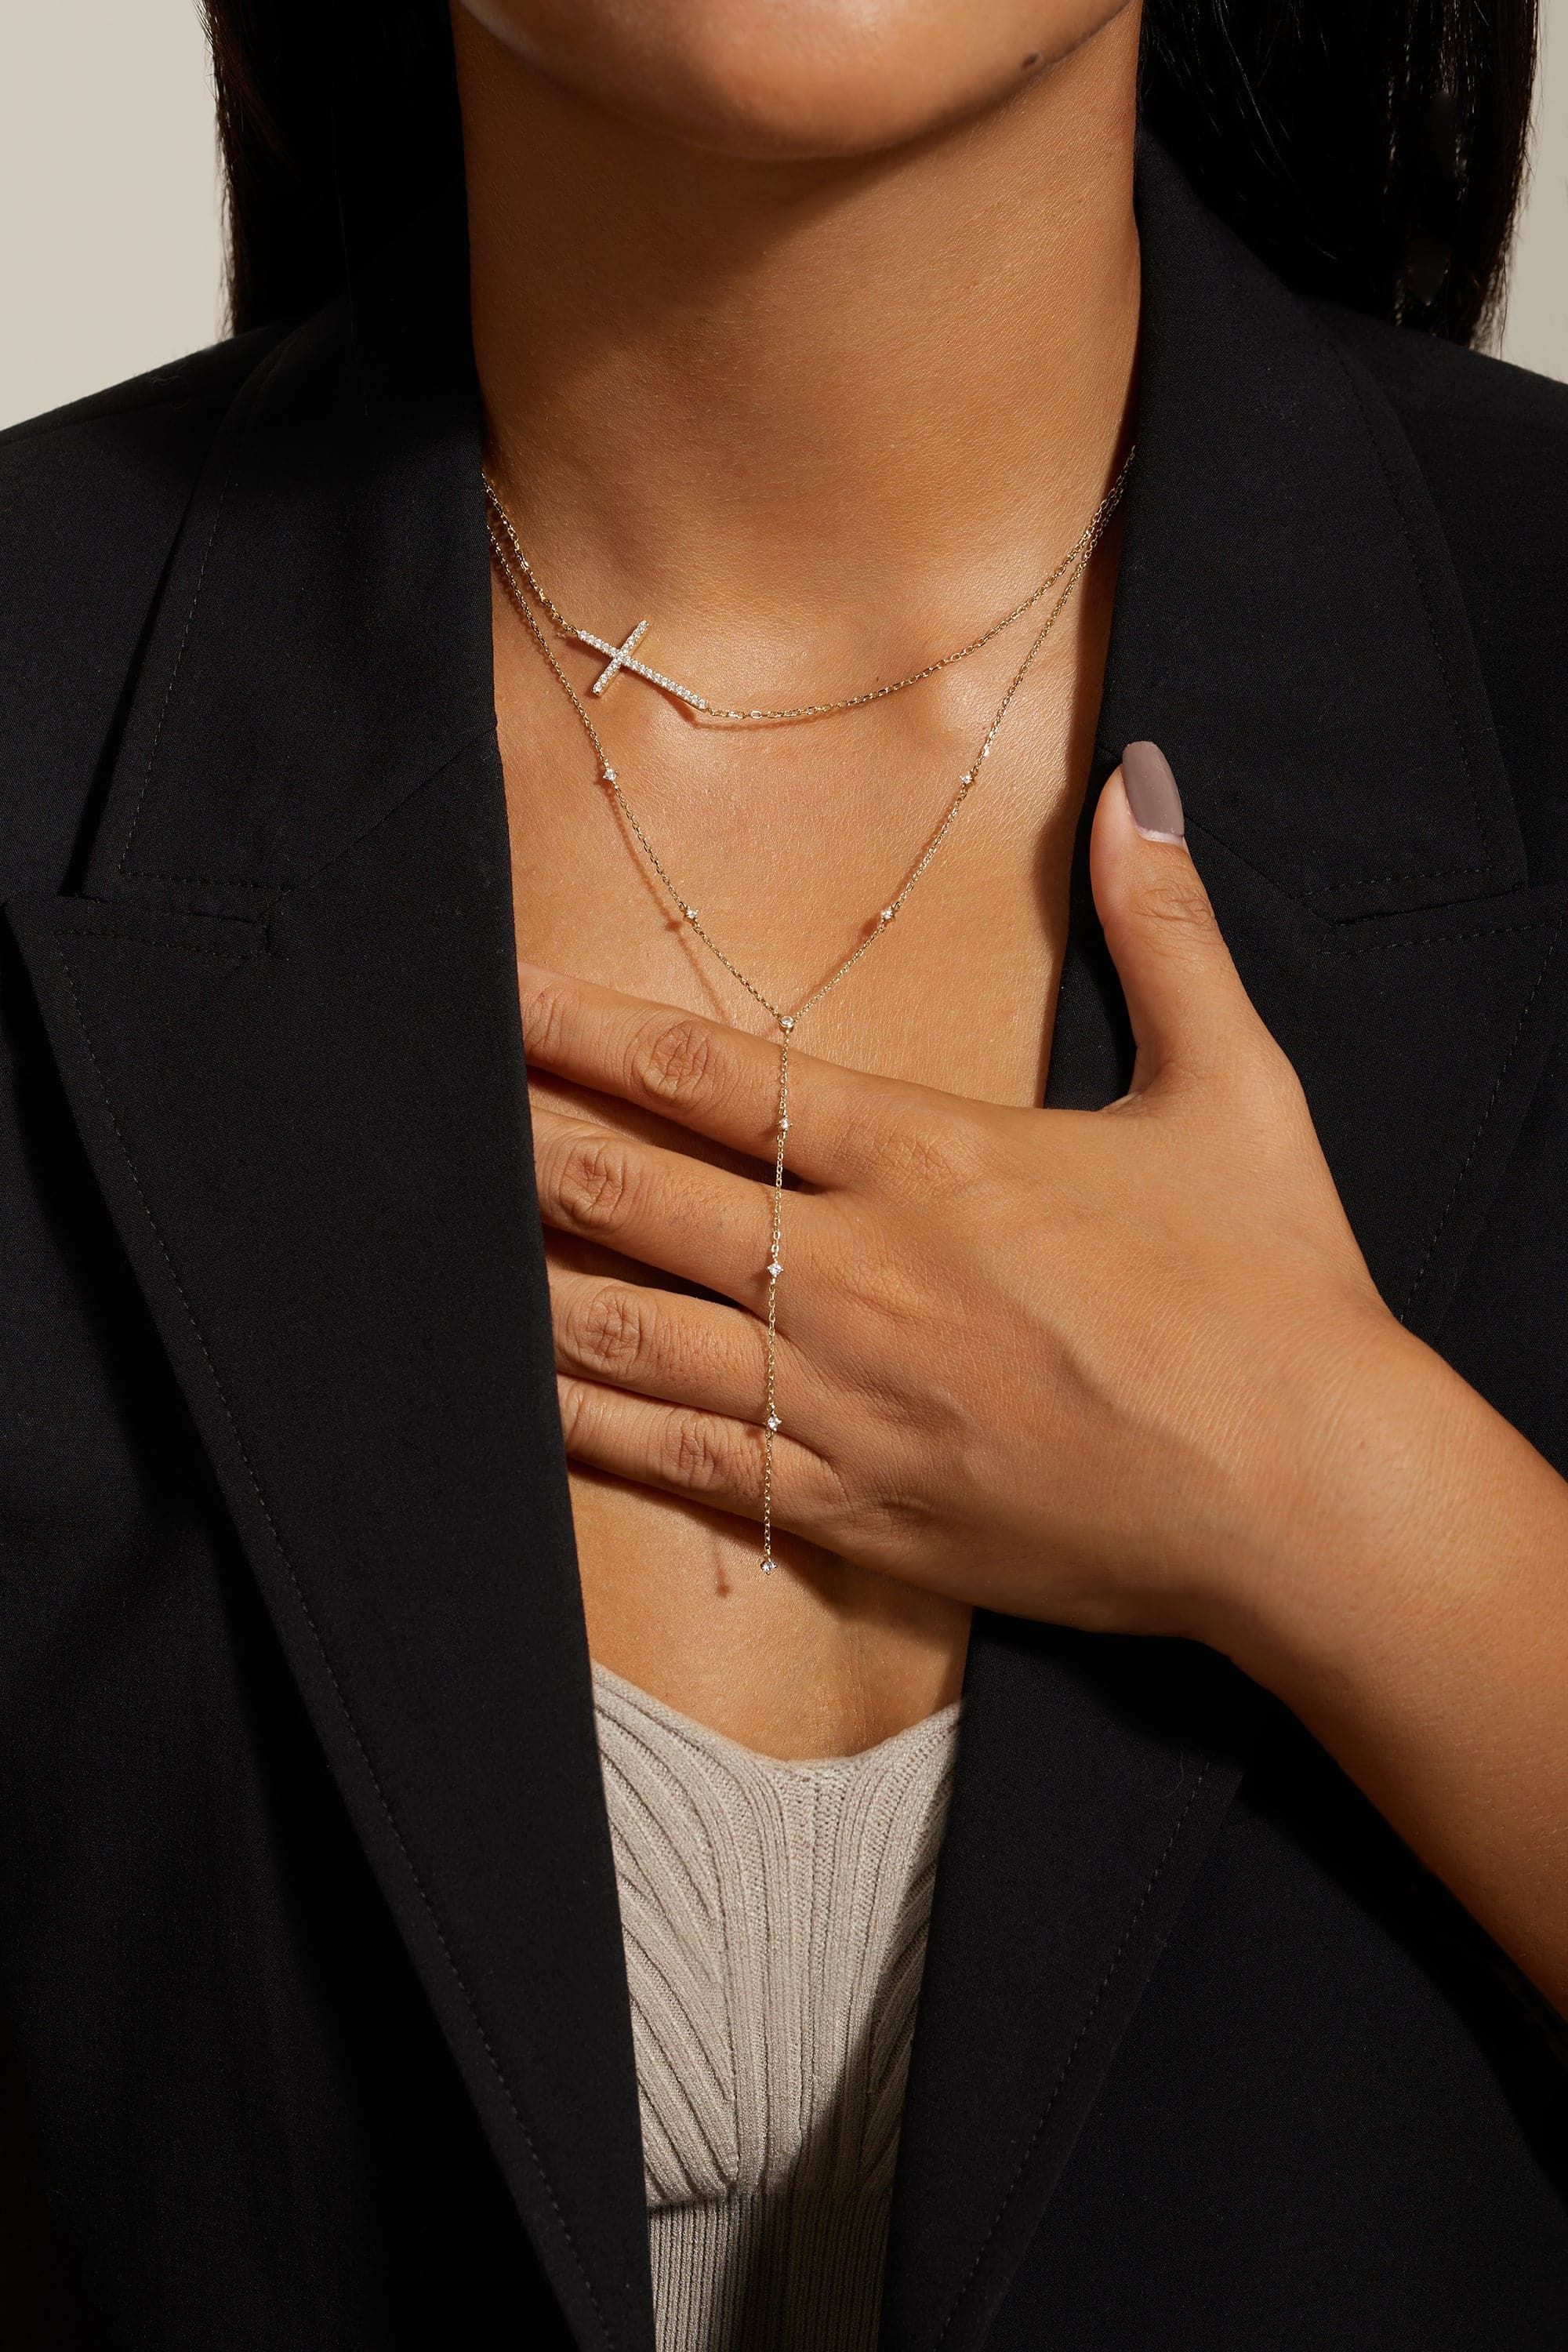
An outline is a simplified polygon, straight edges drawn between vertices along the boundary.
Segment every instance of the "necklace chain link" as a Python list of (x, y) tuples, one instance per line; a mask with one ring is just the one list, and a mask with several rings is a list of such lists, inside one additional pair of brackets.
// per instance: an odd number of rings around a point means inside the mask
[(712, 721), (737, 723), (798, 721), (852, 710), (908, 690), (980, 651), (1036, 607), (1097, 542), (1121, 494), (1125, 467), (1077, 541), (1053, 570), (1020, 601), (967, 642), (896, 679), (837, 698), (787, 707), (730, 708), (635, 657), (635, 650), (649, 625), (645, 619), (618, 645), (570, 621), (544, 587), (521, 544), (516, 526), (489, 471), (482, 478), (492, 524), (506, 540), (510, 559), (531, 597), (559, 633), (606, 656), (609, 666), (591, 689), (596, 698), (623, 669), (664, 690)]
[(655, 674), (646, 672), (714, 719), (756, 720), (806, 719), (858, 707), (921, 681), (984, 645), (1028, 611), (1059, 581), (1065, 583), (1017, 665), (950, 803), (895, 893), (863, 937), (813, 991), (790, 1008), (779, 1003), (738, 965), (713, 937), (665, 865), (621, 786), (589, 709), (560, 662), (533, 607), (536, 602), (559, 631), (577, 636), (540, 586), (489, 475), (484, 476), (489, 549), (507, 594), (574, 710), (593, 751), (600, 780), (684, 924), (777, 1026), (779, 1047), (764, 1337), (761, 1571), (773, 1572), (774, 1443), (782, 1429), (776, 1388), (778, 1288), (783, 1271), (783, 1213), (789, 1114), (790, 1044), (798, 1024), (856, 965), (889, 927), (939, 853), (973, 786), (1014, 701), (1079, 583), (1122, 495), (1135, 451), (1131, 448), (1110, 488), (1068, 556), (1032, 594), (978, 639), (900, 681), (844, 700), (786, 710), (732, 711), (714, 709)]

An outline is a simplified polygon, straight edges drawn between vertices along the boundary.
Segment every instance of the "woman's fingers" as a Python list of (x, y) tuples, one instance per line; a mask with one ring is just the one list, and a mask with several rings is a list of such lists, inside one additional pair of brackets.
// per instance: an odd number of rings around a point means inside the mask
[(536, 1181), (543, 1223), (755, 1307), (765, 1299), (773, 1210), (768, 1187), (679, 1151), (668, 1150), (538, 1106), (533, 1115)]
[(647, 1286), (605, 1278), (552, 1266), (550, 1279), (557, 1369), (563, 1372), (660, 1401), (689, 1405), (761, 1425), (765, 1411), (764, 1333), (760, 1321), (742, 1309)]
[(1253, 1055), (1277, 1052), (1239, 978), (1187, 847), (1181, 801), (1170, 766), (1155, 744), (1138, 741), (1126, 746), (1121, 768), (1108, 780), (1096, 812), (1091, 844), (1091, 872), (1097, 908), (1122, 984), (1139, 1054), (1133, 1092), (1142, 1091), (1164, 1072), (1207, 1078), (1229, 1073)]
[[(525, 1047), (530, 1062), (564, 1078), (655, 1111), (770, 1164), (777, 1138), (780, 1037), (752, 1036), (700, 1015), (626, 996), (552, 971), (519, 964)], [(926, 1091), (840, 1067), (798, 1052), (792, 1043), (786, 1165), (812, 1183), (829, 1184), (849, 1181), (875, 1158), (877, 1135), (918, 1109)]]
[[(761, 1520), (763, 1506), (763, 1433), (758, 1425), (699, 1408), (652, 1401), (561, 1373), (557, 1383), (567, 1455), (582, 1464), (662, 1491), (671, 1492), (752, 1520)], [(808, 1448), (782, 1434), (775, 1438), (773, 1455), (773, 1512), (777, 1523), (809, 1539), (831, 1544), (836, 1509), (841, 1499), (834, 1475), (824, 1461)]]

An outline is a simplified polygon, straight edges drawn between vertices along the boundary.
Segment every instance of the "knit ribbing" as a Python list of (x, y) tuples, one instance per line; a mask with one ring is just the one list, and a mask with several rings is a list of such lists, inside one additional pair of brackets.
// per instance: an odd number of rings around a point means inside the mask
[(595, 1664), (599, 1740), (619, 1887), (637, 2064), (659, 2352), (869, 2352), (875, 2341), (898, 2130), (937, 1857), (951, 1784), (958, 1703), (861, 1754), (801, 1764), (765, 1757), (709, 1730)]

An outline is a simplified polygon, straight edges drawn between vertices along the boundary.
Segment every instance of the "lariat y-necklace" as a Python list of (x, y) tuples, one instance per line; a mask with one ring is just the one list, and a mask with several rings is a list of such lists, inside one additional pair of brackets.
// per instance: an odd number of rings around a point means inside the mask
[[(896, 891), (858, 943), (816, 989), (791, 1007), (781, 1004), (735, 962), (707, 929), (700, 914), (666, 866), (623, 790), (587, 708), (563, 668), (530, 600), (530, 589), (513, 560), (517, 538), (488, 478), (485, 486), (492, 514), (489, 533), (491, 552), (507, 593), (576, 715), (595, 753), (598, 776), (684, 925), (773, 1022), (780, 1036), (764, 1333), (761, 1571), (770, 1574), (775, 1565), (772, 1550), (774, 1440), (783, 1432), (776, 1391), (778, 1286), (784, 1271), (783, 1224), (786, 1145), (789, 1125), (789, 1061), (791, 1040), (802, 1019), (830, 992), (892, 925), (910, 895), (938, 855), (974, 784), (1016, 697), (1080, 580), (1121, 496), (1133, 455), (1131, 451), (1107, 495), (1056, 577), (1064, 583), (1001, 698), (947, 808)], [(797, 713), (712, 713), (728, 717), (815, 716), (830, 706), (809, 707)]]

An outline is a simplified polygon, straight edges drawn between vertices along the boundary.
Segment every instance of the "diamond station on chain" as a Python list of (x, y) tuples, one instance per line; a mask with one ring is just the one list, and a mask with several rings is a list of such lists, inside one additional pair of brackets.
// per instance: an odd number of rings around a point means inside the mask
[(783, 1272), (782, 1264), (775, 1256), (769, 1261), (766, 1270), (769, 1276), (776, 1279)]

